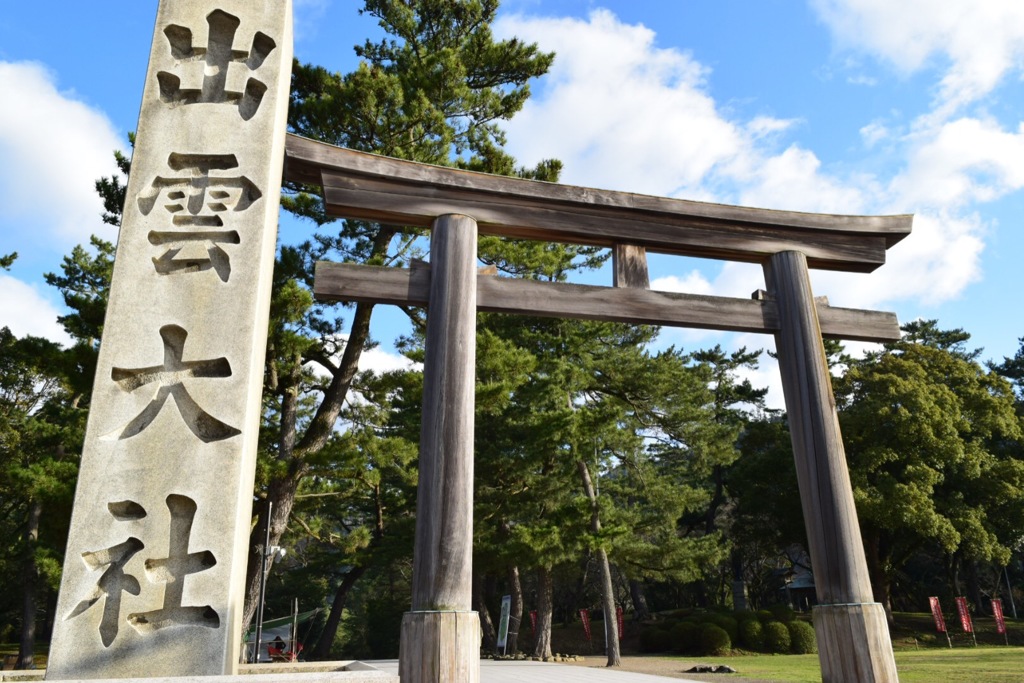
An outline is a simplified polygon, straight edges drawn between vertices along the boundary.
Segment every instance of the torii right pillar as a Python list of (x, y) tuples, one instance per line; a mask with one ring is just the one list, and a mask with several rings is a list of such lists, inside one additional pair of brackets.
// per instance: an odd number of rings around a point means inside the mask
[(824, 683), (897, 682), (898, 678), (884, 608), (873, 598), (824, 348), (804, 253), (790, 251), (774, 254), (765, 266), (766, 284), (779, 309), (780, 330), (776, 337), (779, 362), (818, 602), (813, 617)]

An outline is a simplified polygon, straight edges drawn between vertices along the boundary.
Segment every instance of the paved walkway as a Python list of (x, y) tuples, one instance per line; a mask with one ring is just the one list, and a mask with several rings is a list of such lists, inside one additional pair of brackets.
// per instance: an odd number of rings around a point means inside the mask
[[(532, 683), (687, 683), (683, 679), (606, 669), (527, 661), (505, 661), (481, 660), (481, 683), (521, 683), (526, 680)], [(376, 660), (367, 663), (382, 671), (398, 674), (398, 660)]]

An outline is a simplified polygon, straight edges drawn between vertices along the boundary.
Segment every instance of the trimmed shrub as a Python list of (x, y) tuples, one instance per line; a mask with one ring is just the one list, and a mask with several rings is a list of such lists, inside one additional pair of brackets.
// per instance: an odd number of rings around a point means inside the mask
[(817, 652), (815, 632), (813, 626), (803, 621), (795, 620), (786, 624), (789, 631), (791, 639), (791, 651), (795, 654), (813, 654)]
[(698, 643), (698, 628), (696, 624), (688, 621), (681, 621), (674, 626), (669, 633), (670, 633), (672, 651), (677, 653), (686, 654), (693, 653), (699, 650)]
[(778, 654), (786, 654), (790, 652), (791, 644), (790, 634), (785, 624), (778, 621), (771, 621), (763, 626), (764, 642), (764, 647), (767, 652)]
[(729, 654), (731, 648), (731, 641), (728, 634), (725, 630), (714, 624), (710, 623), (706, 623), (700, 626), (699, 637), (699, 645), (700, 649), (698, 654), (705, 656)]
[(763, 625), (764, 624), (775, 619), (772, 614), (769, 610), (763, 609), (756, 612), (757, 616)]
[(769, 609), (775, 620), (785, 623), (792, 622), (796, 617), (794, 610), (787, 605), (783, 605), (774, 605)]
[(639, 648), (641, 652), (648, 653), (656, 653), (665, 652), (671, 649), (672, 639), (669, 632), (657, 627), (649, 627), (642, 630), (639, 637)]
[(764, 636), (762, 624), (756, 618), (744, 620), (739, 626), (739, 644), (744, 648), (755, 651), (761, 650), (764, 646)]
[(729, 635), (731, 642), (737, 642), (738, 638), (738, 624), (736, 619), (731, 616), (723, 614), (719, 614), (714, 616), (710, 621), (724, 630)]
[(668, 652), (672, 647), (672, 638), (666, 630), (655, 627), (649, 627), (640, 632), (640, 651), (649, 654), (656, 652)]

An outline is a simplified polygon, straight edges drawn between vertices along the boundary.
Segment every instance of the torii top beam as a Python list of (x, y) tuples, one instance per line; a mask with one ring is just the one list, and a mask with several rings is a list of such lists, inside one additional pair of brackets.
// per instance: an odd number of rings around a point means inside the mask
[(653, 252), (747, 262), (765, 263), (773, 254), (791, 250), (805, 253), (810, 268), (869, 273), (885, 262), (885, 251), (911, 232), (912, 215), (856, 216), (809, 213), (741, 207), (570, 186), (435, 166), (369, 154), (289, 135), (286, 144), (285, 179), (323, 187), (328, 215), (427, 228), (438, 215), (458, 212), (474, 217), (482, 234), (599, 246), (636, 245)]

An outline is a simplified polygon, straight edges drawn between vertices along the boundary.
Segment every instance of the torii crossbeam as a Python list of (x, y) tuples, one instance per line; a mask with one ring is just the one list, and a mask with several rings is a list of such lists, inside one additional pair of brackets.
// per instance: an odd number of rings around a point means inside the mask
[[(431, 266), (406, 270), (323, 263), (317, 266), (315, 293), (320, 300), (352, 300), (428, 307), (428, 316), (412, 609), (403, 619), (400, 667), (402, 683), (479, 682), (479, 623), (470, 603), (471, 584), (475, 314), (478, 310), (775, 334), (818, 600), (813, 614), (824, 681), (898, 681), (884, 610), (873, 600), (821, 336), (872, 341), (898, 340), (898, 322), (892, 313), (835, 308), (812, 296), (808, 268), (870, 273), (884, 262), (886, 250), (911, 232), (912, 216), (841, 216), (746, 208), (598, 190), (489, 175), (380, 157), (289, 136), (286, 145), (285, 178), (322, 187), (329, 215), (431, 228)], [(476, 265), (477, 232), (510, 237), (613, 247), (616, 255), (616, 287), (599, 287), (477, 276)], [(646, 289), (645, 251), (758, 263), (764, 267), (767, 291), (749, 300), (656, 292)]]

